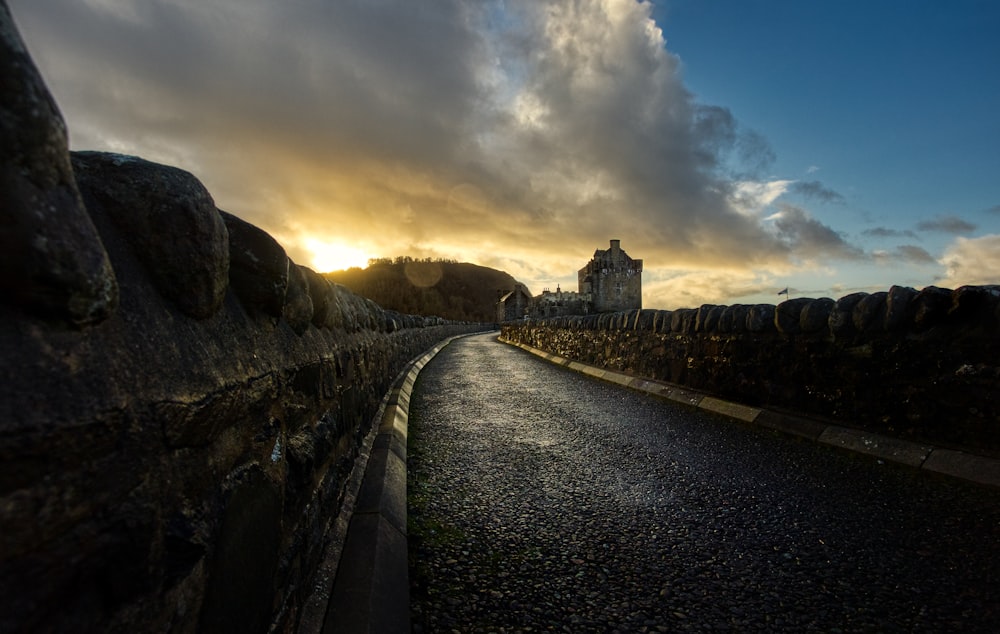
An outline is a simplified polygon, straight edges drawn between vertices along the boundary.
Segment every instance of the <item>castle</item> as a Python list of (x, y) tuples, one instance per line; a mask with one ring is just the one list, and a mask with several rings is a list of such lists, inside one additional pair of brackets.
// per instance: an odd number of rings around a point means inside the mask
[(620, 240), (612, 239), (607, 250), (596, 249), (590, 262), (578, 271), (578, 291), (563, 291), (558, 285), (555, 293), (545, 288), (540, 296), (533, 297), (523, 284), (517, 283), (512, 291), (499, 298), (497, 305), (497, 320), (501, 322), (528, 317), (544, 317), (621, 311), (642, 308), (641, 282), (642, 260), (630, 258), (620, 246)]

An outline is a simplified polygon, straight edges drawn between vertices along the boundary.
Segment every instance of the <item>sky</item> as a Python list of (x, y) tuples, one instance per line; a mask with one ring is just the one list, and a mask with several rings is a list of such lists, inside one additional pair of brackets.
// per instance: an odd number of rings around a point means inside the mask
[(7, 0), (23, 37), (67, 121), (72, 149), (113, 151), (179, 167), (198, 176), (220, 207), (269, 231), (295, 261), (321, 271), (366, 265), (368, 258), (404, 255), (466, 261), (507, 271), (537, 294), (545, 288), (577, 290), (577, 271), (614, 238), (631, 257), (643, 260), (643, 307), (673, 309), (704, 304), (777, 303), (786, 287), (790, 297), (835, 297), (904, 287), (1000, 283), (1000, 2), (982, 1), (797, 0), (234, 0)]

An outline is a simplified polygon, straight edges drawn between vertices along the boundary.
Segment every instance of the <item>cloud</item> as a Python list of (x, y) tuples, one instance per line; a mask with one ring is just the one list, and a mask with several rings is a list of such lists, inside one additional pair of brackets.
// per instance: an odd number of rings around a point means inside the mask
[(901, 245), (896, 248), (896, 251), (901, 260), (917, 264), (931, 264), (937, 261), (928, 251), (918, 246), (912, 245)]
[(758, 296), (773, 295), (776, 282), (769, 276), (764, 276), (747, 271), (727, 270), (723, 271), (673, 271), (662, 274), (644, 282), (645, 303), (657, 306), (665, 306), (674, 309), (685, 307), (691, 308), (707, 304), (757, 303)]
[(768, 218), (773, 221), (775, 232), (780, 241), (788, 245), (790, 249), (805, 260), (814, 260), (818, 258), (833, 257), (848, 259), (861, 259), (865, 256), (862, 250), (848, 243), (841, 234), (812, 217), (805, 209), (788, 204), (779, 204), (780, 211)]
[(806, 198), (814, 200), (823, 203), (844, 204), (845, 200), (843, 196), (837, 192), (825, 186), (818, 181), (797, 181), (790, 186), (789, 190)]
[(986, 213), (995, 214), (1000, 214), (1000, 205), (994, 205), (986, 210)]
[(863, 235), (878, 238), (903, 238), (901, 237), (917, 238), (916, 234), (912, 231), (908, 230), (900, 230), (883, 227), (875, 227), (862, 232)]
[(788, 191), (789, 187), (795, 181), (785, 180), (774, 180), (772, 181), (744, 181), (733, 183), (730, 194), (730, 204), (737, 210), (744, 214), (754, 216), (759, 214), (772, 204), (778, 198)]
[(977, 229), (975, 225), (955, 215), (940, 215), (931, 220), (922, 221), (916, 225), (919, 231), (949, 233), (953, 234), (968, 233)]
[(760, 212), (790, 187), (821, 202), (838, 202), (838, 194), (814, 181), (798, 184), (761, 176), (775, 157), (765, 138), (743, 127), (727, 107), (698, 102), (684, 84), (678, 58), (668, 51), (649, 2), (610, 0), (541, 3), (534, 0), (411, 2), (407, 0), (301, 0), (279, 3), (268, 0), (12, 0), (13, 12), (66, 117), (74, 148), (114, 150), (180, 166), (202, 178), (218, 205), (259, 225), (277, 237), (296, 260), (309, 264), (319, 244), (382, 256), (439, 256), (484, 263), (503, 262), (513, 269), (556, 278), (567, 261), (582, 263), (613, 236), (652, 269), (753, 270), (758, 277), (816, 257), (855, 259), (859, 254), (839, 234), (803, 209), (788, 207), (768, 219)]
[(921, 247), (913, 245), (901, 245), (896, 247), (893, 251), (886, 251), (882, 250), (874, 252), (873, 256), (876, 261), (881, 264), (891, 264), (898, 263), (918, 265), (929, 265), (936, 264), (937, 260), (927, 251)]
[(945, 251), (939, 262), (947, 269), (944, 278), (940, 280), (939, 285), (954, 288), (966, 285), (1000, 284), (1000, 234), (992, 234), (974, 238), (958, 237)]

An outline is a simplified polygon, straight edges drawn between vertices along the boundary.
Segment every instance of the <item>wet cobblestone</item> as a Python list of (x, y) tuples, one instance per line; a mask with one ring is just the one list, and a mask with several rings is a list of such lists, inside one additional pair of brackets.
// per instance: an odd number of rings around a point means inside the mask
[(670, 632), (675, 631), (1000, 632), (1000, 491), (933, 476), (757, 430), (588, 379), (546, 363), (484, 335), (452, 342), (422, 371), (410, 404), (409, 493), (412, 622), (414, 632)]

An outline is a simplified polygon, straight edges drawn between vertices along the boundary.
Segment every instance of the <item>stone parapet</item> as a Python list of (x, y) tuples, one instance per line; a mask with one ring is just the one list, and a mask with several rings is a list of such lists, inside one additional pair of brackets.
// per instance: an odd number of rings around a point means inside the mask
[[(79, 178), (80, 192), (119, 283), (118, 306), (100, 321), (85, 326), (9, 296), (0, 307), (0, 352), (4, 396), (0, 400), (0, 589), (0, 631), (259, 631), (293, 628), (313, 585), (330, 524), (342, 510), (346, 481), (359, 465), (359, 449), (394, 378), (410, 360), (449, 335), (482, 330), (482, 326), (391, 313), (289, 260), (279, 245), (258, 229), (207, 205), (176, 201), (177, 212), (138, 220), (163, 199), (141, 197), (146, 182), (133, 171), (121, 182), (109, 183), (115, 161), (135, 167), (154, 180), (175, 178), (176, 170), (122, 157), (87, 155), (72, 160), (81, 173), (100, 162), (103, 175)], [(176, 232), (192, 238), (187, 242), (165, 238)], [(178, 252), (156, 257), (171, 244)]]
[(840, 299), (794, 299), (775, 305), (704, 306), (677, 310), (643, 310), (503, 323), (503, 338), (580, 362), (688, 387), (752, 406), (800, 412), (895, 437), (942, 446), (968, 447), (1000, 455), (1000, 334), (1000, 286), (969, 286), (953, 289), (930, 287), (920, 290), (896, 286), (885, 292), (852, 294)]

